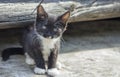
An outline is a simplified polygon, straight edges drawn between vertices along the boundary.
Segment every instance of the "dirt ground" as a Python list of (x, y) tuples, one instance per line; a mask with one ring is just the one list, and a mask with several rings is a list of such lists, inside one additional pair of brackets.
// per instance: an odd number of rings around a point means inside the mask
[[(64, 36), (64, 40), (62, 44), (62, 48), (60, 53), (59, 56), (59, 60), (62, 64), (62, 68), (60, 71), (60, 75), (56, 76), (57, 77), (120, 77), (120, 32), (118, 31), (110, 31), (108, 32), (98, 32), (93, 34), (88, 32), (88, 34), (86, 35), (82, 34), (84, 35), (70, 36)], [(25, 63), (25, 58), (26, 57), (17, 55), (18, 56), (13, 56), (7, 61), (6, 62), (0, 61), (0, 77), (49, 77), (46, 75), (35, 75), (33, 72), (33, 68), (29, 66)], [(0, 49), (1, 50), (6, 47), (19, 45), (19, 44), (15, 42), (11, 45), (10, 41), (8, 44), (3, 44), (1, 40)], [(0, 58), (1, 60), (1, 56)]]

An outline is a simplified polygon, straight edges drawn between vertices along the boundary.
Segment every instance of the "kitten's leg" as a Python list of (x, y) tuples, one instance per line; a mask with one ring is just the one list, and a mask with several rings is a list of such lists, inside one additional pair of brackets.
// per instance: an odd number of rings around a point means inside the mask
[(51, 53), (49, 57), (48, 64), (48, 72), (47, 70), (48, 75), (55, 76), (59, 74), (59, 72), (56, 66), (57, 59), (58, 53), (58, 51), (55, 51), (51, 52)]
[(35, 63), (34, 59), (33, 59), (29, 56), (27, 52), (25, 54), (26, 58), (25, 62), (29, 65), (34, 65)]
[(45, 62), (41, 53), (39, 56), (35, 56), (36, 67), (34, 68), (34, 72), (37, 74), (45, 74), (46, 72), (45, 66)]

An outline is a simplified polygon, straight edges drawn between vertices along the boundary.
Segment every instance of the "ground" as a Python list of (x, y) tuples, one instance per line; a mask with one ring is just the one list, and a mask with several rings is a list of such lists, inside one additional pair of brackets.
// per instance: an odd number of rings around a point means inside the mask
[[(59, 60), (62, 64), (63, 67), (62, 68), (60, 71), (60, 75), (56, 76), (57, 77), (120, 77), (120, 32), (118, 31), (111, 31), (109, 32), (99, 32), (92, 34), (83, 35), (71, 36), (64, 36), (64, 42), (63, 42), (61, 51), (59, 55)], [(7, 62), (0, 61), (0, 77), (38, 77), (49, 77), (45, 75), (35, 75), (33, 72), (33, 68), (29, 66), (25, 63), (25, 57), (23, 56), (12, 56)], [(0, 46), (1, 48), (5, 48), (5, 45), (1, 44)], [(16, 43), (13, 43), (14, 45), (15, 47)], [(11, 44), (7, 44), (8, 47)]]

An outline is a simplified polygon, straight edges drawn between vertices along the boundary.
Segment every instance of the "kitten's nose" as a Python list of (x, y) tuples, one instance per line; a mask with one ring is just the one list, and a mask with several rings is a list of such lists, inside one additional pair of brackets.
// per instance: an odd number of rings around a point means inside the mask
[(48, 34), (47, 34), (42, 35), (46, 38), (50, 38), (51, 40), (52, 36)]

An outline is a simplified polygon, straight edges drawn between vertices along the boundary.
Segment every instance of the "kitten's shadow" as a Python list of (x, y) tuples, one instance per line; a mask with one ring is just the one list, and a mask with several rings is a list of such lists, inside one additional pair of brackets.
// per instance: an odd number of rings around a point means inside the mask
[[(34, 65), (33, 65), (28, 66), (32, 69), (30, 70), (34, 70)], [(56, 76), (51, 76), (46, 73), (45, 76), (46, 77), (54, 77)], [(38, 73), (38, 75), (39, 75), (39, 74)]]
[(46, 77), (55, 77), (53, 76), (47, 75)]

